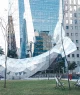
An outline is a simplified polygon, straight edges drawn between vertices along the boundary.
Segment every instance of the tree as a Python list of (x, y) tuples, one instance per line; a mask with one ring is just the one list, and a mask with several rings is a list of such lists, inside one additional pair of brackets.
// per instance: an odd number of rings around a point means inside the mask
[[(4, 79), (4, 88), (6, 88), (6, 73), (7, 73), (7, 50), (8, 50), (8, 30), (9, 30), (9, 21), (8, 20), (9, 20), (9, 16), (12, 16), (16, 10), (17, 11), (17, 9), (14, 8), (14, 10), (12, 9), (12, 4), (14, 6), (12, 2), (9, 2), (10, 5), (9, 5), (9, 9), (8, 10), (6, 9), (4, 10), (5, 11), (5, 14), (3, 14), (3, 16), (2, 17), (0, 17), (0, 27), (1, 27), (2, 31), (0, 31), (1, 32), (3, 33), (3, 36), (4, 36), (4, 41), (5, 41), (5, 54), (4, 55), (5, 55), (5, 79)], [(8, 14), (9, 11), (9, 14)], [(13, 11), (12, 11), (13, 10)], [(4, 12), (3, 12), (4, 13)], [(7, 14), (8, 14), (8, 15)], [(8, 19), (7, 19), (8, 18)], [(16, 21), (16, 20), (15, 21)]]
[[(4, 32), (2, 30), (3, 36), (4, 36), (4, 41), (5, 41), (5, 77), (4, 77), (5, 79), (4, 79), (4, 88), (6, 88), (6, 72), (7, 72), (7, 54), (6, 53), (7, 53), (7, 47), (6, 47), (7, 46), (7, 30), (8, 30), (8, 26), (6, 23), (2, 18), (0, 18), (0, 27), (2, 27), (3, 30), (4, 30)], [(1, 53), (3, 53), (1, 48)], [(3, 21), (5, 24), (3, 24)], [(5, 33), (4, 33), (5, 32)]]
[(65, 64), (64, 61), (60, 61), (62, 62), (57, 62), (54, 67), (55, 67), (54, 69), (54, 73), (55, 72), (60, 74), (61, 73), (63, 73), (63, 68), (65, 68)]
[(69, 65), (68, 69), (73, 71), (77, 66), (76, 62), (71, 62), (73, 63), (69, 63)]
[(63, 68), (65, 68), (65, 63), (64, 58), (61, 58), (63, 57), (59, 54), (56, 60), (56, 64), (54, 66), (54, 72), (56, 73), (60, 73), (58, 74), (63, 73)]
[(18, 57), (16, 53), (16, 50), (8, 50), (7, 56), (13, 58), (17, 58)]

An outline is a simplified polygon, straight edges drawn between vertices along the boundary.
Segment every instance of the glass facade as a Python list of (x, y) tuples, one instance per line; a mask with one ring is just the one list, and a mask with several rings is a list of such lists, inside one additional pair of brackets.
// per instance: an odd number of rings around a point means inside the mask
[(36, 56), (43, 53), (43, 41), (42, 37), (38, 36), (36, 38), (36, 42), (34, 46), (34, 52), (33, 56)]
[(26, 47), (27, 49), (26, 44), (26, 32), (27, 34), (26, 27), (26, 22), (24, 18), (24, 14), (25, 10), (24, 5), (24, 0), (18, 0), (19, 6), (19, 21), (20, 27), (19, 25), (20, 29), (20, 43), (21, 51), (20, 49), (21, 53), (21, 56), (19, 57), (24, 58), (26, 57)]
[(59, 20), (58, 16), (59, 18), (59, 1), (61, 0), (30, 0), (30, 3), (32, 15), (34, 28), (35, 29), (38, 31), (50, 31), (51, 36), (52, 35), (58, 20)]

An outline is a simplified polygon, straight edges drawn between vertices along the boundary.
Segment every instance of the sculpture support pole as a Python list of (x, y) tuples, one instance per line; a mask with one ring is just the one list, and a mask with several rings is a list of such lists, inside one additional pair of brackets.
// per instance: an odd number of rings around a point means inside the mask
[[(50, 68), (50, 49), (51, 51), (50, 44), (50, 39), (49, 42), (49, 66)], [(48, 81), (50, 77), (50, 70), (48, 67)]]
[[(50, 42), (49, 44), (49, 68), (50, 66)], [(48, 67), (48, 69), (48, 81), (49, 79), (49, 75), (50, 71)]]
[[(63, 50), (65, 56), (65, 60), (67, 65), (67, 71), (68, 77), (68, 81), (69, 91), (71, 89), (70, 85), (69, 76), (69, 69), (68, 71), (69, 64), (67, 60), (67, 59), (64, 47), (63, 43), (62, 30), (63, 25), (64, 13), (63, 6), (62, 9), (62, 13), (63, 13), (61, 26), (61, 39)], [(62, 6), (63, 4), (63, 0), (62, 1)]]
[(69, 64), (67, 60), (66, 55), (64, 48), (63, 42), (62, 31), (62, 26), (63, 26), (61, 22), (61, 39), (63, 50), (65, 56), (65, 60), (67, 64), (68, 76), (68, 83), (69, 89), (71, 89), (70, 85), (69, 76), (69, 69), (68, 71)]

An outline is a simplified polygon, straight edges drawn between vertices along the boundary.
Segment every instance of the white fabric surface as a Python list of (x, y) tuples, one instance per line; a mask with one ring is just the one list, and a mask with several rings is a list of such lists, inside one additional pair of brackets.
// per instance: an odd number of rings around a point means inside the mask
[[(7, 61), (7, 74), (8, 72), (7, 78), (11, 77), (9, 76), (14, 77), (12, 76), (17, 77), (19, 74), (19, 77), (22, 76), (22, 78), (29, 77), (39, 71), (46, 70), (55, 59), (57, 57), (58, 53), (62, 55), (64, 57), (65, 55), (63, 49), (63, 47), (64, 45), (64, 49), (67, 56), (69, 54), (76, 50), (76, 46), (71, 40), (71, 39), (65, 36), (65, 33), (62, 27), (62, 38), (61, 37), (61, 27), (62, 19), (62, 15), (59, 15), (59, 21), (58, 21), (56, 26), (55, 29), (54, 33), (53, 38), (56, 44), (56, 46), (55, 46), (50, 50), (45, 53), (42, 54), (35, 57), (22, 59), (16, 59), (8, 58)], [(3, 55), (4, 56), (0, 56), (0, 67), (1, 73), (5, 70), (2, 68), (5, 68), (5, 56)], [(59, 13), (62, 13), (61, 9), (62, 11), (61, 5), (62, 7), (61, 3), (62, 3), (61, 1), (63, 0), (60, 0), (60, 9)], [(62, 41), (60, 40), (63, 39), (63, 45), (63, 46), (62, 47)], [(27, 74), (24, 74), (25, 73)]]

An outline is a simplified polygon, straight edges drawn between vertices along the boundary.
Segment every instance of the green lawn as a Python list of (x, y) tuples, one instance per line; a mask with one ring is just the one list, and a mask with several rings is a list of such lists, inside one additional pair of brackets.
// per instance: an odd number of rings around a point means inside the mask
[(17, 80), (11, 81), (7, 81), (7, 88), (4, 88), (3, 85), (4, 85), (4, 81), (1, 81), (0, 79), (0, 95), (80, 95), (80, 88), (74, 86), (72, 81), (71, 84), (71, 90), (68, 89), (68, 86), (67, 81), (63, 81), (64, 83), (65, 89), (59, 88), (55, 88), (56, 84), (57, 83), (53, 80), (28, 80), (22, 81), (24, 80), (20, 81), (20, 80), (15, 81)]

